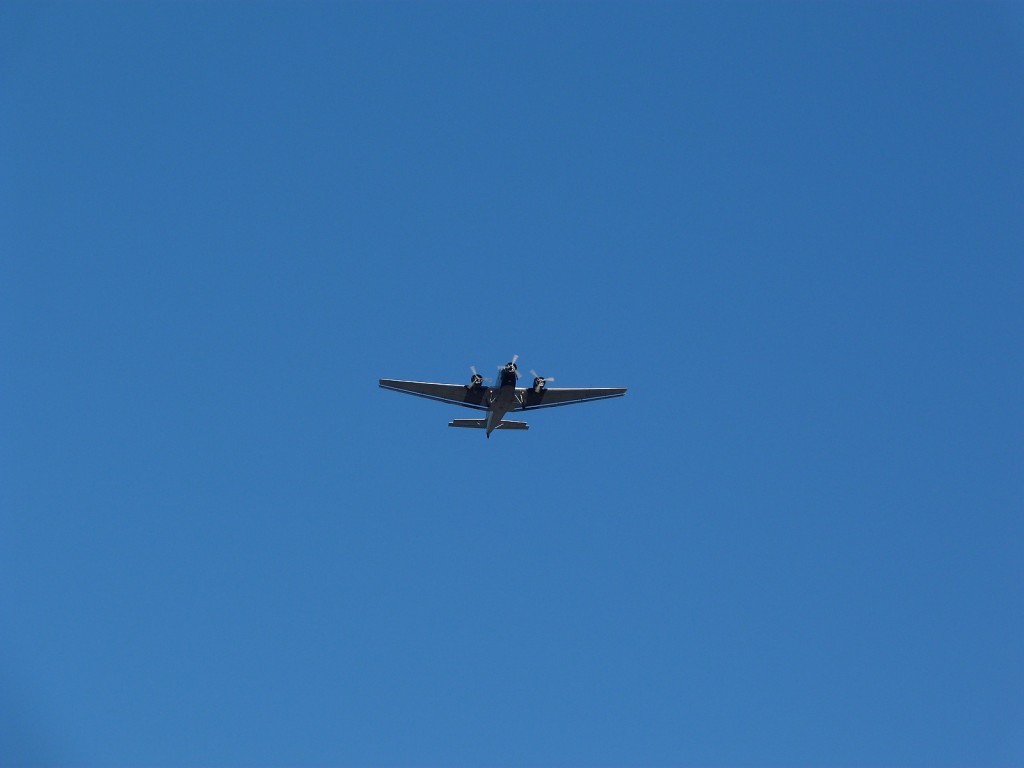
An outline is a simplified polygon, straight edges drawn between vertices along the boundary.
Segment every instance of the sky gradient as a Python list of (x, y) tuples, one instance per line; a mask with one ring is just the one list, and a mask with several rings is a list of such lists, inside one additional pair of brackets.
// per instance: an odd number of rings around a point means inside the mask
[[(1024, 14), (1015, 3), (11, 3), (0, 6), (0, 657), (0, 764), (104, 766), (1009, 766), (1024, 763), (1024, 301)], [(484, 434), (445, 426), (473, 412), (377, 389), (378, 377), (468, 383), (470, 364), (490, 372), (513, 356), (564, 386), (629, 386), (626, 398), (529, 414), (530, 432)]]

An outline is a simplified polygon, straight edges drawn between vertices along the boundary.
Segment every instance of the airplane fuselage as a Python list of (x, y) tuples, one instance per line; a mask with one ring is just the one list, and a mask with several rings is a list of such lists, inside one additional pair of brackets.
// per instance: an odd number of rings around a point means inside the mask
[(486, 419), (486, 430), (487, 438), (500, 423), (508, 411), (514, 409), (520, 402), (517, 397), (516, 388), (518, 373), (514, 362), (510, 362), (500, 370), (497, 387), (489, 389), (488, 394), (489, 406)]

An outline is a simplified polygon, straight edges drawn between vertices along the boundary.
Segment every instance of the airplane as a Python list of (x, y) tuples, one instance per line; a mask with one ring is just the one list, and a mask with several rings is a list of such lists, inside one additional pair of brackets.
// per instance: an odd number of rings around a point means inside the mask
[(627, 388), (548, 388), (547, 383), (553, 381), (555, 377), (543, 377), (531, 370), (534, 379), (531, 388), (516, 387), (520, 375), (516, 362), (519, 356), (515, 355), (504, 367), (499, 367), (498, 386), (486, 387), (484, 378), (471, 366), (472, 378), (468, 385), (380, 379), (379, 386), (385, 389), (454, 404), (486, 412), (486, 417), (481, 419), (453, 419), (448, 426), (453, 427), (486, 429), (487, 439), (494, 430), (525, 430), (529, 428), (527, 422), (502, 420), (508, 411), (524, 411), (620, 397), (626, 393)]

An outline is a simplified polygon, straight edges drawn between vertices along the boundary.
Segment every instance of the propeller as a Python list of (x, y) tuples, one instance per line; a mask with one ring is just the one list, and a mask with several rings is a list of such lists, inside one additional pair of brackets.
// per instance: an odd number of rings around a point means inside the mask
[(471, 365), (470, 369), (472, 373), (474, 381), (478, 379), (482, 382), (488, 382), (492, 380), (488, 377), (484, 377), (479, 375), (475, 367)]
[(515, 371), (516, 376), (517, 380), (520, 376), (516, 363), (519, 356), (518, 354), (515, 354), (510, 362), (503, 366), (498, 366), (498, 371), (504, 370), (508, 365), (512, 365)]
[(531, 369), (530, 373), (534, 376), (533, 391), (539, 394), (549, 382), (555, 381), (554, 377), (548, 377), (546, 378), (539, 375), (536, 371)]

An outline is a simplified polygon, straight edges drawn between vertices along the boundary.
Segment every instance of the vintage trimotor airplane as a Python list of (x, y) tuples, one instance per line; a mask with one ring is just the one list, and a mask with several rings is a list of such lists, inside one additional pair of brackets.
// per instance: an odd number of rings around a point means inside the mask
[(472, 377), (469, 385), (379, 379), (379, 386), (385, 389), (454, 404), (486, 412), (484, 419), (456, 419), (449, 422), (449, 427), (457, 427), (485, 429), (487, 438), (495, 429), (512, 430), (526, 430), (530, 425), (520, 421), (504, 421), (503, 418), (508, 411), (523, 411), (574, 404), (623, 396), (627, 388), (548, 388), (547, 383), (553, 381), (553, 377), (543, 377), (531, 370), (533, 385), (528, 388), (517, 387), (519, 375), (516, 356), (499, 370), (498, 386), (486, 386), (484, 378), (471, 366)]

